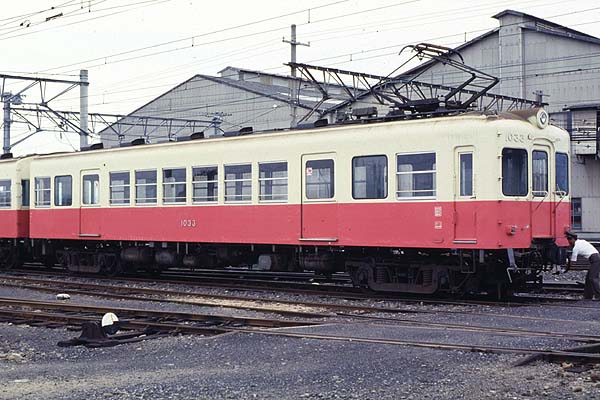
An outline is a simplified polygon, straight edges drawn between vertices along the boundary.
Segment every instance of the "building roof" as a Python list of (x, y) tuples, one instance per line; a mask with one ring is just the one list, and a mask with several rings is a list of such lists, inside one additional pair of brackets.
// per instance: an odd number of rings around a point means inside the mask
[[(538, 17), (518, 11), (507, 9), (491, 17), (499, 20), (503, 17), (509, 15), (521, 17), (535, 23), (534, 25), (525, 25), (521, 27), (525, 29), (537, 31), (547, 34), (570, 38), (596, 44), (600, 44), (600, 38), (596, 37)], [(479, 42), (484, 39), (498, 32), (501, 27), (497, 27), (477, 37), (458, 46), (454, 50), (459, 51)], [(429, 67), (438, 61), (432, 60), (428, 61), (405, 72), (401, 75), (413, 75)]]

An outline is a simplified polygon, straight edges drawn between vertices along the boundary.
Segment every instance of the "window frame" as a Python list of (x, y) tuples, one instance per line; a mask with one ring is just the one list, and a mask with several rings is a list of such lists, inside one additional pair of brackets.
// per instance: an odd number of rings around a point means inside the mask
[[(258, 162), (258, 201), (262, 203), (287, 203), (289, 200), (289, 163), (286, 161), (268, 161), (264, 162)], [(261, 166), (268, 165), (272, 165), (275, 164), (285, 164), (286, 177), (268, 178), (261, 178)], [(285, 195), (281, 194), (262, 194), (262, 182), (272, 182), (281, 181), (285, 180)], [(285, 196), (285, 199), (273, 199), (272, 196)], [(264, 199), (263, 196), (271, 196), (271, 199)], [(272, 185), (270, 186), (284, 186), (282, 185)]]
[[(381, 200), (389, 198), (389, 175), (388, 171), (389, 167), (389, 162), (388, 158), (386, 154), (374, 154), (372, 155), (366, 155), (354, 156), (351, 161), (352, 171), (351, 175), (352, 183), (352, 198), (355, 200)], [(372, 158), (381, 158), (383, 156), (385, 169), (384, 170), (384, 197), (357, 197), (355, 191), (355, 185), (356, 181), (355, 176), (355, 162), (357, 159)], [(367, 181), (365, 176), (365, 186)]]
[[(0, 208), (4, 209), (6, 208), (8, 209), (12, 207), (12, 180), (10, 179), (0, 179), (0, 184), (4, 187), (8, 187), (8, 190), (4, 192), (5, 191), (1, 192), (5, 194), (4, 198), (5, 197), (9, 201), (0, 202)], [(5, 185), (6, 182), (8, 182), (8, 186)]]
[[(191, 189), (192, 204), (214, 204), (219, 202), (219, 178), (220, 174), (218, 165), (207, 165), (205, 166), (192, 166), (191, 172), (192, 190)], [(212, 169), (216, 170), (216, 179), (203, 181), (199, 181), (195, 180), (195, 176), (194, 169)], [(195, 196), (196, 185), (200, 184), (207, 184), (207, 195), (208, 193), (209, 184), (213, 184), (213, 191), (216, 193), (212, 196), (204, 196), (207, 198), (204, 200), (196, 200), (203, 196)], [(208, 200), (208, 198), (215, 198), (212, 200)]]
[[(581, 197), (571, 197), (571, 228), (575, 231), (581, 231), (583, 228), (583, 202)], [(575, 221), (576, 217), (579, 219), (579, 223), (576, 226)], [(576, 210), (576, 205), (579, 205), (577, 213)]]
[[(116, 206), (131, 205), (131, 171), (109, 171), (109, 206)], [(122, 188), (124, 194), (126, 188), (128, 194), (126, 202), (113, 202), (113, 188)], [(113, 184), (113, 174), (127, 174), (128, 180), (127, 184), (118, 185)]]
[[(554, 170), (555, 178), (555, 192), (564, 192), (565, 197), (570, 194), (570, 186), (571, 182), (570, 175), (570, 161), (568, 153), (560, 152), (556, 152), (554, 157), (555, 161), (555, 166)], [(559, 191), (558, 182), (558, 156), (564, 156), (566, 160), (566, 179), (567, 187), (563, 190)]]
[[(336, 185), (335, 181), (336, 173), (336, 159), (331, 156), (323, 158), (319, 158), (307, 159), (303, 164), (304, 188), (303, 188), (306, 201), (313, 202), (331, 202), (335, 201), (336, 197)], [(308, 192), (309, 183), (307, 177), (307, 169), (309, 168), (308, 164), (315, 162), (322, 162), (324, 161), (331, 161), (332, 164), (330, 181), (328, 183), (330, 187), (331, 194), (330, 197), (309, 197), (309, 190)], [(325, 183), (314, 182), (316, 183), (310, 183), (310, 185), (321, 185)]]
[[(458, 181), (458, 197), (463, 198), (470, 198), (472, 199), (476, 197), (475, 192), (475, 183), (474, 150), (469, 150), (467, 151), (458, 151), (459, 178)], [(463, 194), (463, 180), (462, 157), (466, 155), (470, 155), (471, 159), (471, 171), (470, 175), (471, 183), (471, 190), (469, 194)]]
[[(437, 151), (418, 151), (420, 152), (396, 153), (395, 156), (396, 184), (395, 193), (395, 197), (397, 201), (426, 200), (433, 200), (437, 199), (437, 193), (438, 195), (437, 186)], [(410, 192), (433, 192), (433, 195), (423, 196), (410, 196), (402, 197), (398, 195), (401, 192), (409, 192), (407, 191), (402, 191), (398, 190), (400, 181), (400, 175), (413, 175), (416, 174), (433, 174), (433, 190), (410, 190)], [(403, 172), (398, 171), (398, 158), (401, 156), (420, 155), (419, 154), (434, 154), (434, 161), (435, 169), (431, 170)]]
[[(253, 189), (252, 185), (253, 181), (252, 175), (253, 167), (252, 163), (237, 163), (233, 164), (223, 164), (223, 183), (224, 189), (223, 194), (225, 203), (251, 203), (252, 201)], [(250, 178), (234, 179), (227, 179), (227, 171), (226, 171), (228, 167), (237, 167), (240, 166), (248, 166), (250, 169)], [(228, 194), (227, 189), (227, 183), (236, 183), (235, 188), (236, 194)], [(250, 194), (244, 195), (243, 190), (246, 182), (248, 182), (250, 186)], [(237, 182), (241, 183), (241, 194), (237, 194)], [(228, 200), (228, 196), (232, 196), (236, 198), (236, 200)], [(246, 196), (249, 198), (238, 199), (237, 198)]]
[[(531, 193), (533, 198), (537, 198), (541, 197), (544, 198), (549, 195), (550, 179), (550, 175), (549, 173), (550, 169), (549, 156), (549, 152), (545, 150), (539, 149), (533, 149), (531, 156), (531, 176), (532, 180)], [(536, 172), (534, 167), (535, 157), (535, 153), (541, 153), (545, 155), (545, 167), (546, 171), (545, 182), (545, 190), (535, 190), (536, 178)]]
[(22, 179), (21, 182), (21, 207), (24, 208), (30, 208), (31, 200), (31, 180), (29, 179)]
[[(49, 176), (35, 176), (34, 179), (34, 208), (50, 208), (52, 205), (52, 178)], [(48, 200), (48, 204), (38, 204), (38, 193), (49, 192)], [(46, 180), (48, 181), (48, 186), (41, 189), (38, 189), (37, 181)]]
[[(187, 187), (187, 183), (188, 173), (187, 167), (166, 167), (161, 169), (162, 187), (162, 201), (163, 205), (177, 205), (186, 204), (188, 195)], [(165, 171), (180, 171), (182, 170), (184, 174), (184, 181), (166, 182), (165, 179)], [(173, 200), (167, 200), (166, 194), (166, 190), (165, 190), (167, 186), (173, 186), (175, 190), (175, 197), (168, 197)], [(184, 188), (183, 200), (177, 200), (182, 197), (177, 195), (177, 186), (181, 186), (182, 184)]]
[[(501, 179), (501, 191), (503, 196), (511, 198), (519, 197), (524, 198), (528, 197), (530, 193), (530, 168), (530, 155), (528, 149), (524, 148), (514, 147), (503, 147), (500, 159), (501, 163), (500, 167)], [(504, 183), (505, 179), (504, 174), (504, 150), (513, 150), (520, 151), (524, 151), (527, 158), (525, 164), (527, 168), (526, 174), (525, 175), (526, 179), (525, 186), (527, 191), (523, 194), (506, 194), (504, 190)]]
[[(158, 204), (159, 193), (158, 192), (158, 169), (141, 169), (139, 170), (134, 170), (135, 199), (134, 202), (135, 206), (153, 206)], [(146, 197), (138, 200), (138, 187), (143, 187), (155, 186), (155, 198), (150, 198)], [(150, 183), (138, 184), (138, 179), (137, 174), (143, 172), (154, 172), (155, 178), (154, 183)], [(152, 199), (155, 201), (138, 201), (141, 200), (147, 200)]]
[[(54, 176), (54, 195), (52, 196), (53, 202), (54, 207), (69, 207), (73, 206), (73, 176), (71, 175), (58, 175)], [(67, 204), (57, 204), (58, 194), (59, 194), (57, 189), (59, 185), (57, 180), (61, 178), (69, 178), (70, 180), (70, 190), (69, 203)], [(61, 199), (62, 201), (62, 196)]]
[[(81, 176), (81, 207), (91, 207), (100, 205), (101, 188), (100, 183), (100, 173), (89, 173)], [(85, 202), (85, 187), (86, 177), (96, 176), (98, 184), (97, 185), (97, 195), (96, 202)], [(94, 200), (93, 198), (96, 193), (94, 191), (94, 187), (92, 186), (90, 194), (90, 200)]]

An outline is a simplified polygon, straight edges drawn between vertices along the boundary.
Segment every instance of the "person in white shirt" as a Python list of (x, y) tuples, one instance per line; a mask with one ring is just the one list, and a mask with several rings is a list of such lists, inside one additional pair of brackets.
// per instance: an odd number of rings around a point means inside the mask
[(569, 243), (573, 248), (571, 257), (569, 261), (569, 268), (571, 263), (577, 261), (577, 257), (581, 256), (589, 260), (590, 264), (590, 267), (586, 276), (584, 294), (584, 298), (587, 299), (600, 300), (600, 255), (597, 249), (587, 241), (578, 238), (576, 234), (567, 231), (566, 236)]

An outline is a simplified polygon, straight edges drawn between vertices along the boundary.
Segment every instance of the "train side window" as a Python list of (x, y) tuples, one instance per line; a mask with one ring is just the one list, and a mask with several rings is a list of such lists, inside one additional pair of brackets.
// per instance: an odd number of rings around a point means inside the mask
[(99, 204), (99, 174), (91, 174), (89, 175), (84, 175), (82, 181), (82, 201), (84, 205), (94, 205)]
[(176, 168), (174, 169), (163, 169), (163, 203), (186, 203), (186, 168)]
[(282, 201), (284, 202), (288, 200), (288, 169), (287, 162), (271, 162), (267, 163), (259, 163), (259, 201)]
[(436, 196), (436, 153), (418, 153), (416, 154), (405, 154), (397, 155), (397, 198), (427, 198)]
[(136, 204), (153, 204), (157, 202), (157, 170), (146, 170), (144, 171), (135, 171), (136, 202)]
[(502, 152), (502, 191), (505, 196), (526, 196), (528, 193), (528, 155), (526, 150), (522, 149), (504, 148)]
[(35, 207), (49, 207), (51, 204), (51, 184), (50, 177), (36, 177), (34, 182), (35, 188)]
[(243, 164), (239, 165), (227, 165), (224, 167), (225, 179), (224, 181), (225, 185), (225, 201), (228, 202), (251, 201), (251, 187), (252, 181), (251, 177), (252, 169), (251, 164)]
[(11, 207), (11, 180), (0, 180), (0, 208), (7, 208)]
[(22, 191), (22, 206), (25, 207), (29, 207), (30, 205), (30, 181), (29, 179), (25, 179), (21, 181)]
[(533, 196), (538, 197), (545, 197), (548, 193), (548, 156), (547, 152), (535, 150), (532, 154), (532, 160)]
[(126, 205), (130, 204), (130, 172), (110, 172), (110, 203), (111, 205), (115, 204)]
[(72, 206), (72, 177), (69, 175), (66, 176), (56, 176), (54, 180), (54, 206)]
[(564, 194), (565, 195), (569, 193), (569, 164), (568, 155), (565, 153), (556, 153), (556, 191)]
[(460, 196), (469, 197), (473, 196), (473, 153), (469, 152), (469, 153), (459, 153), (460, 171)]
[(334, 159), (325, 159), (323, 160), (311, 160), (306, 162), (306, 197), (309, 199), (329, 199), (333, 198), (335, 194), (334, 179)]
[(214, 202), (218, 201), (218, 166), (208, 166), (206, 167), (196, 167), (192, 168), (192, 173), (193, 177), (192, 181), (193, 187), (193, 203)]
[(352, 195), (354, 199), (383, 199), (387, 197), (387, 158), (385, 155), (368, 156), (354, 157), (352, 161), (352, 179), (353, 183), (352, 190)]

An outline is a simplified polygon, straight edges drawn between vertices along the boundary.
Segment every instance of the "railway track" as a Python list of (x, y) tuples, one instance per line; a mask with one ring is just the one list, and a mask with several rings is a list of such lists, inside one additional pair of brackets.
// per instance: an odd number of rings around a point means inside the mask
[(600, 362), (600, 336), (576, 335), (562, 333), (472, 326), (463, 326), (455, 324), (413, 322), (412, 327), (401, 326), (405, 329), (452, 329), (498, 335), (524, 335), (565, 339), (593, 344), (585, 347), (586, 352), (582, 352), (577, 348), (565, 350), (555, 349), (539, 349), (476, 345), (461, 343), (389, 339), (343, 335), (319, 334), (303, 332), (292, 332), (272, 329), (286, 327), (305, 327), (317, 324), (307, 321), (289, 321), (200, 314), (125, 308), (105, 307), (2, 297), (0, 301), (0, 321), (50, 327), (81, 325), (86, 322), (94, 321), (102, 314), (109, 311), (116, 312), (124, 318), (120, 325), (122, 329), (150, 329), (167, 334), (178, 333), (211, 336), (231, 332), (256, 334), (292, 338), (341, 341), (405, 346), (449, 350), (472, 351), (501, 354), (519, 354), (537, 358), (546, 358), (552, 360), (570, 360), (588, 362)]

